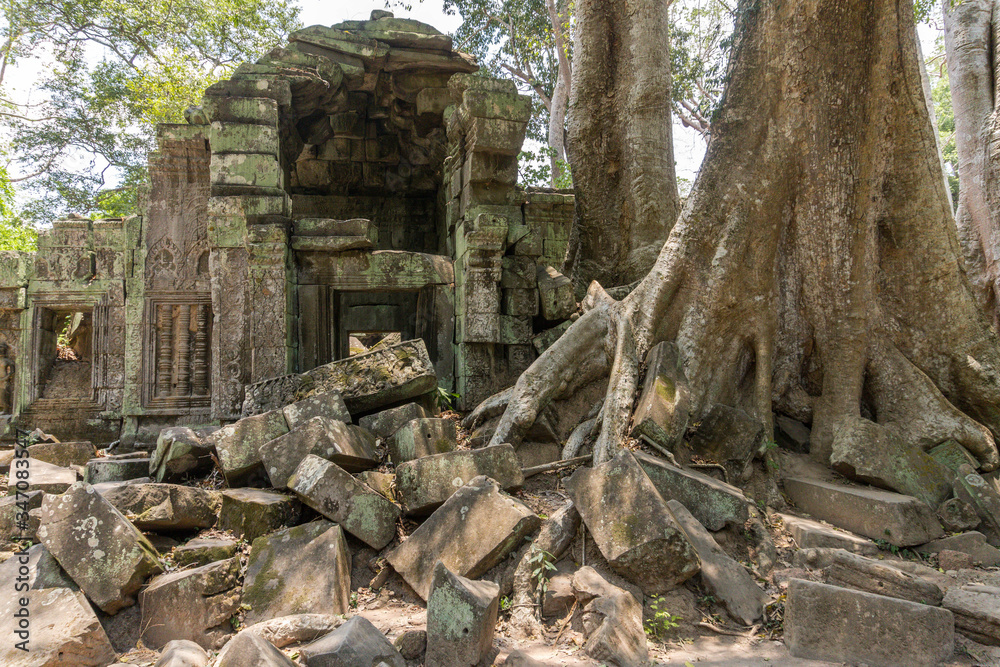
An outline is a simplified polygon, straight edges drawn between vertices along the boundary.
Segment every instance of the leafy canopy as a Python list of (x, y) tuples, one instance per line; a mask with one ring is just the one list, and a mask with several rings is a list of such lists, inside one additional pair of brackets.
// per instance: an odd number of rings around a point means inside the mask
[[(144, 180), (146, 154), (152, 147), (156, 123), (182, 121), (184, 108), (198, 102), (205, 87), (229, 74), (241, 62), (255, 59), (284, 40), (288, 32), (298, 27), (298, 9), (287, 0), (85, 0), (0, 0), (0, 109), (9, 177), (27, 201), (21, 213), (27, 220), (42, 221), (72, 211), (106, 216), (125, 215), (133, 212), (138, 188)], [(27, 94), (11, 85), (12, 71), (40, 71)]]

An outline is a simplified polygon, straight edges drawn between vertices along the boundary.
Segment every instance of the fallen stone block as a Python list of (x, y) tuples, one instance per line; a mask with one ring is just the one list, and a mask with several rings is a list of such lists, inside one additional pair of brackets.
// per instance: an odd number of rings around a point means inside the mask
[(732, 618), (746, 626), (752, 625), (762, 616), (767, 597), (745, 568), (726, 554), (711, 535), (683, 505), (674, 499), (667, 503), (674, 517), (695, 549), (701, 562), (700, 576), (708, 592), (720, 600)]
[(291, 495), (254, 489), (229, 489), (221, 492), (222, 500), (217, 527), (222, 530), (227, 530), (251, 542), (257, 538), (285, 526), (295, 525), (298, 521), (301, 513), (301, 504), (298, 498)]
[(231, 558), (235, 553), (239, 545), (235, 540), (223, 538), (196, 538), (174, 548), (172, 552), (172, 560), (179, 566), (193, 565), (198, 566), (206, 565), (210, 563)]
[(205, 667), (209, 661), (209, 655), (200, 645), (188, 640), (172, 640), (165, 645), (157, 661), (153, 667)]
[(826, 583), (837, 586), (858, 590), (933, 606), (939, 606), (945, 594), (937, 585), (902, 571), (888, 564), (839, 549), (834, 552), (831, 564), (825, 568)]
[(846, 530), (877, 540), (885, 540), (898, 547), (907, 547), (925, 543), (943, 536), (943, 530), (932, 509), (916, 498), (877, 489), (853, 486), (799, 477), (786, 477), (783, 481), (785, 491), (798, 508), (814, 517)]
[(356, 615), (332, 632), (299, 649), (300, 655), (308, 667), (345, 667), (385, 665), (387, 667), (406, 667), (406, 662), (393, 645), (373, 624), (362, 616)]
[(74, 470), (35, 460), (29, 459), (21, 459), (27, 462), (27, 468), (18, 467), (19, 461), (15, 462), (8, 481), (6, 493), (10, 496), (16, 496), (16, 483), (22, 479), (18, 474), (27, 469), (27, 491), (39, 491), (49, 494), (60, 494), (77, 482), (78, 476)]
[(962, 552), (949, 550), (943, 550), (938, 553), (938, 567), (945, 572), (974, 568), (975, 564), (973, 558), (968, 554)]
[(536, 274), (540, 313), (545, 320), (556, 321), (569, 319), (577, 309), (572, 281), (553, 267), (537, 265)]
[(15, 553), (12, 557), (0, 564), (0, 581), (11, 582), (13, 590), (14, 583), (27, 585), (28, 589), (33, 590), (56, 588), (68, 588), (74, 590), (80, 589), (42, 544), (35, 544), (24, 551)]
[(225, 647), (216, 660), (215, 667), (297, 667), (294, 663), (273, 645), (259, 635), (244, 630), (236, 635)]
[(103, 611), (112, 615), (135, 602), (134, 597), (147, 578), (162, 571), (159, 561), (159, 555), (150, 543), (125, 517), (90, 486), (77, 482), (61, 496), (46, 496), (42, 508), (42, 521), (38, 532), (43, 544), (91, 601)]
[(393, 464), (397, 465), (423, 457), (451, 452), (455, 449), (457, 442), (457, 431), (454, 420), (439, 418), (423, 418), (412, 420), (400, 427), (388, 441), (389, 454)]
[(447, 500), (460, 488), (476, 477), (483, 475), (494, 480), (507, 491), (521, 488), (524, 480), (519, 461), (513, 448), (509, 443), (472, 450), (463, 450), (423, 457), (396, 466), (396, 490), (406, 514), (417, 515), (428, 514)]
[(693, 451), (708, 460), (720, 463), (726, 467), (731, 479), (738, 478), (764, 442), (765, 430), (763, 424), (742, 410), (721, 404), (714, 404), (698, 425), (690, 439), (690, 445)]
[(189, 530), (213, 527), (217, 521), (221, 502), (221, 493), (198, 488), (171, 484), (148, 483), (117, 486), (102, 493), (103, 497), (131, 520), (134, 525), (141, 530)]
[(398, 507), (335, 464), (314, 455), (307, 455), (288, 480), (289, 487), (306, 504), (376, 550), (380, 550), (390, 543), (396, 535), (396, 523), (400, 515)]
[(375, 491), (384, 497), (391, 501), (395, 501), (395, 474), (376, 471), (364, 471), (357, 476), (359, 480), (366, 484)]
[(405, 660), (411, 660), (422, 661), (426, 651), (427, 636), (425, 630), (409, 630), (398, 636), (392, 643)]
[(317, 416), (307, 421), (285, 434), (260, 446), (260, 455), (272, 485), (279, 489), (286, 488), (288, 479), (307, 455), (316, 455), (332, 462), (349, 472), (357, 472), (376, 467), (379, 461), (374, 438), (362, 429), (324, 416)]
[(351, 557), (346, 545), (342, 528), (321, 520), (278, 531), (254, 540), (250, 553), (243, 590), (243, 603), (250, 607), (245, 619), (248, 624), (293, 614), (314, 613), (346, 614), (349, 610)]
[(195, 476), (209, 472), (214, 465), (212, 454), (214, 450), (213, 446), (207, 443), (192, 429), (185, 427), (171, 427), (160, 431), (154, 452), (150, 459), (149, 476), (159, 482), (168, 481), (178, 481), (187, 476)]
[(78, 442), (42, 443), (31, 445), (27, 448), (30, 458), (66, 468), (74, 465), (85, 466), (87, 462), (94, 458), (97, 452), (92, 443), (88, 441), (80, 441)]
[(565, 484), (567, 490), (596, 544), (613, 569), (626, 579), (636, 584), (648, 595), (656, 595), (667, 591), (696, 574), (700, 566), (696, 551), (678, 525), (666, 503), (628, 450), (623, 450), (611, 461), (593, 468), (579, 468)]
[(743, 526), (749, 518), (749, 501), (740, 489), (698, 472), (676, 467), (661, 459), (641, 452), (633, 452), (633, 456), (664, 500), (676, 500), (688, 508), (698, 521), (711, 531), (719, 531), (727, 525)]
[(973, 469), (978, 468), (979, 464), (975, 457), (957, 442), (953, 440), (948, 440), (930, 449), (928, 453), (931, 456), (940, 464), (956, 473), (961, 465), (970, 465)]
[(579, 569), (573, 576), (573, 586), (577, 599), (577, 614), (585, 636), (584, 651), (591, 657), (599, 661), (611, 661), (621, 666), (644, 665), (649, 659), (642, 619), (642, 605), (629, 593), (609, 583), (589, 565)]
[(524, 537), (539, 527), (540, 519), (523, 504), (502, 492), (496, 481), (479, 475), (457, 491), (404, 541), (385, 556), (387, 560), (396, 572), (425, 600), (429, 594), (436, 562), (440, 561), (451, 571), (465, 577), (476, 578), (495, 565), (514, 549), (521, 545)]
[[(65, 588), (50, 588), (15, 594), (0, 595), (0, 634), (5, 638), (0, 647), (0, 663), (8, 667), (104, 667), (116, 661), (116, 653), (92, 608), (82, 593)], [(28, 652), (20, 650), (16, 644), (20, 639), (14, 632), (19, 629), (16, 614), (21, 608), (21, 597), (27, 598), (30, 617)]]
[(294, 643), (308, 642), (325, 635), (339, 627), (347, 620), (344, 616), (327, 614), (297, 614), (271, 619), (254, 624), (244, 630), (259, 635), (279, 649)]
[(955, 493), (957, 497), (971, 505), (975, 510), (981, 521), (978, 528), (992, 545), (1000, 547), (1000, 495), (971, 466), (961, 465), (955, 480)]
[(832, 527), (811, 519), (785, 514), (780, 514), (784, 526), (791, 534), (799, 549), (816, 548), (825, 548), (842, 549), (855, 553), (867, 556), (873, 556), (879, 553), (879, 547), (872, 541), (845, 531), (837, 530)]
[(378, 438), (388, 440), (400, 427), (414, 419), (419, 419), (431, 417), (427, 410), (418, 403), (407, 403), (407, 404), (363, 417), (359, 420), (359, 425), (368, 430)]
[[(0, 498), (0, 540), (26, 539), (35, 535), (38, 524), (25, 526), (19, 525), (19, 518), (24, 518), (22, 515), (25, 509), (30, 512), (41, 507), (44, 495), (43, 491), (30, 491), (18, 497), (16, 493), (11, 495)], [(17, 506), (20, 501), (21, 507)]]
[(687, 428), (690, 398), (687, 383), (683, 369), (678, 362), (676, 345), (670, 341), (660, 343), (653, 347), (646, 356), (646, 374), (641, 395), (634, 411), (632, 437), (644, 438), (660, 451), (670, 452), (683, 437)]
[(775, 441), (783, 448), (793, 452), (805, 454), (809, 452), (810, 444), (811, 430), (803, 423), (784, 415), (775, 415)]
[(945, 550), (959, 551), (970, 555), (974, 561), (986, 567), (994, 567), (1000, 565), (1000, 549), (990, 545), (983, 534), (975, 531), (941, 538), (920, 546), (915, 550), (925, 553), (938, 553)]
[(984, 584), (971, 583), (963, 585), (950, 587), (943, 601), (943, 606), (954, 614), (955, 630), (979, 643), (996, 646), (1000, 645), (1000, 588)]
[(317, 393), (306, 399), (284, 406), (282, 409), (287, 425), (290, 430), (294, 429), (316, 417), (323, 417), (341, 422), (351, 423), (351, 416), (341, 396), (335, 392)]
[(423, 340), (416, 339), (354, 356), (321, 366), (302, 374), (270, 379), (248, 386), (243, 407), (243, 415), (259, 414), (321, 393), (334, 392), (340, 394), (351, 414), (372, 412), (434, 391), (437, 386), (437, 378)]
[(103, 457), (90, 460), (85, 466), (84, 481), (90, 485), (108, 482), (120, 482), (148, 476), (151, 459), (138, 457), (122, 458)]
[(499, 608), (499, 587), (496, 583), (487, 581), (474, 581), (455, 574), (439, 561), (435, 567), (429, 596), (427, 602), (427, 618), (425, 667), (474, 667), (482, 663), (492, 649), (494, 634)]
[(192, 569), (182, 570), (154, 577), (140, 595), (140, 605), (142, 613), (141, 638), (147, 647), (158, 648), (173, 640), (189, 640), (208, 650), (220, 648), (232, 632), (229, 620), (239, 609), (240, 599), (239, 579), (240, 575), (239, 559), (233, 558)]
[(950, 533), (971, 531), (980, 525), (981, 520), (977, 514), (975, 508), (968, 503), (958, 498), (951, 498), (940, 505), (937, 510), (937, 515), (944, 529)]
[(921, 449), (900, 442), (883, 427), (869, 420), (856, 420), (838, 428), (833, 441), (830, 463), (835, 470), (848, 478), (914, 497), (935, 508), (951, 495), (954, 473)]
[(233, 424), (223, 427), (206, 438), (206, 443), (214, 447), (217, 453), (219, 463), (230, 486), (244, 486), (259, 477), (264, 477), (260, 449), (262, 445), (288, 432), (288, 428), (282, 410), (272, 410), (263, 413), (241, 419)]
[(924, 666), (930, 667), (950, 658), (954, 650), (954, 617), (948, 610), (907, 601), (793, 578), (788, 587), (784, 619), (785, 643), (793, 657), (854, 664), (865, 663), (871, 667)]

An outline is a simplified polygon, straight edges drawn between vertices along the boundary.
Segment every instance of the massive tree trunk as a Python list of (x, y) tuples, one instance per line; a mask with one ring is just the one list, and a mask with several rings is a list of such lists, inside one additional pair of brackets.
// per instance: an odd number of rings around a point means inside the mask
[(959, 197), (956, 219), (970, 275), (981, 303), (996, 323), (1000, 323), (1000, 177), (997, 172), (1000, 155), (1000, 120), (996, 112), (998, 70), (1000, 66), (995, 48), (1000, 10), (995, 0), (942, 0), (947, 66), (955, 119), (955, 139), (959, 165)]
[(627, 284), (642, 278), (653, 265), (679, 210), (672, 145), (670, 93), (670, 63), (667, 36), (669, 2), (658, 0), (579, 0), (576, 5), (573, 61), (568, 124), (568, 149), (576, 191), (576, 218), (567, 267), (581, 296), (592, 279), (609, 286)]
[[(760, 0), (742, 3), (729, 79), (701, 173), (652, 270), (624, 300), (614, 301), (594, 282), (584, 303), (586, 313), (522, 375), (505, 397), (506, 407), (491, 443), (519, 442), (544, 406), (605, 374), (610, 379), (593, 454), (597, 463), (611, 458), (626, 438), (642, 360), (655, 343), (674, 340), (689, 385), (689, 422), (701, 420), (715, 403), (741, 408), (770, 427), (773, 410), (812, 423), (812, 454), (827, 462), (839, 436), (846, 433), (871, 445), (889, 442), (905, 451), (929, 448), (950, 438), (959, 441), (988, 471), (999, 465), (994, 436), (1000, 429), (1000, 347), (966, 277), (921, 83), (910, 0)], [(661, 199), (644, 187), (633, 191), (638, 208), (659, 207)], [(608, 194), (591, 180), (577, 184), (584, 202)], [(602, 166), (603, 153), (578, 152), (573, 162)], [(595, 46), (581, 41), (576, 52), (578, 72), (585, 52)], [(578, 97), (574, 115), (580, 116), (587, 98)], [(619, 21), (645, 21), (641, 13)]]

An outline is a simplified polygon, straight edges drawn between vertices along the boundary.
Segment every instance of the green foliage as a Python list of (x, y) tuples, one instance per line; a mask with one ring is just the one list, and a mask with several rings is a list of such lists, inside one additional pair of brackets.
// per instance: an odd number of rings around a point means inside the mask
[(512, 607), (512, 602), (508, 596), (501, 596), (499, 603), (500, 610), (505, 612), (510, 610)]
[[(298, 10), (287, 0), (150, 0), (140, 3), (123, 0), (5, 0), (0, 6), (0, 111), (5, 121), (8, 154), (18, 156), (9, 163), (10, 172), (19, 178), (31, 199), (21, 212), (26, 219), (47, 220), (70, 211), (120, 216), (134, 211), (137, 187), (144, 179), (146, 154), (152, 147), (157, 122), (181, 122), (184, 108), (197, 103), (206, 86), (230, 74), (240, 62), (254, 59), (285, 39), (287, 32), (296, 28)], [(30, 90), (32, 104), (25, 103), (23, 93), (16, 97), (2, 74), (23, 65), (44, 71)], [(120, 181), (119, 192), (108, 194), (108, 184)]]
[(447, 410), (453, 410), (461, 396), (457, 393), (453, 393), (444, 388), (439, 386), (437, 389), (435, 397), (437, 405), (440, 409)]
[(931, 95), (940, 143), (944, 168), (952, 198), (953, 207), (958, 205), (959, 185), (958, 158), (955, 140), (955, 119), (947, 71), (944, 65), (943, 40), (939, 38), (934, 53), (926, 60), (931, 86)]
[(554, 160), (559, 173), (554, 185), (557, 188), (573, 188), (570, 164), (564, 160), (555, 158), (555, 150), (546, 146), (537, 151), (526, 150), (521, 152), (518, 157), (519, 173), (519, 182), (524, 185), (540, 187), (552, 187), (552, 161)]
[(726, 67), (733, 42), (736, 17), (735, 4), (717, 0), (679, 0), (671, 5), (670, 41), (672, 86), (671, 90), (673, 110), (682, 123), (706, 136), (710, 130), (710, 121), (720, 101), (725, 84)]
[(644, 625), (645, 633), (649, 636), (658, 638), (662, 638), (678, 627), (681, 617), (671, 614), (665, 607), (666, 601), (665, 597), (660, 596), (650, 603), (650, 608), (654, 612), (652, 618), (645, 620)]
[(540, 598), (543, 597), (548, 588), (548, 582), (550, 578), (550, 573), (556, 570), (554, 563), (554, 556), (550, 553), (537, 547), (536, 545), (532, 544), (529, 554), (528, 562), (532, 568), (531, 578), (536, 582), (536, 590)]

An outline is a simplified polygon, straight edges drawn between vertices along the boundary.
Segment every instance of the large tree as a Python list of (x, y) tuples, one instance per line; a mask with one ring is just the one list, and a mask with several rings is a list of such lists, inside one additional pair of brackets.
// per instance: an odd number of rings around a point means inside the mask
[(576, 192), (576, 217), (566, 266), (581, 296), (592, 279), (610, 286), (628, 284), (641, 278), (651, 268), (679, 209), (672, 141), (670, 50), (668, 45), (669, 3), (659, 0), (577, 0), (574, 57), (568, 126), (568, 146)]
[[(689, 399), (680, 425), (701, 420), (715, 403), (739, 407), (770, 427), (774, 410), (812, 424), (812, 453), (824, 462), (845, 434), (871, 448), (889, 447), (888, 456), (956, 439), (989, 471), (1000, 463), (994, 438), (1000, 431), (1000, 346), (978, 305), (965, 272), (922, 85), (911, 0), (746, 0), (740, 4), (727, 87), (713, 125), (706, 158), (692, 192), (649, 274), (622, 300), (613, 300), (595, 281), (584, 302), (585, 314), (521, 376), (513, 389), (481, 405), (473, 420), (505, 404), (491, 443), (520, 442), (545, 405), (605, 376), (609, 380), (593, 454), (597, 463), (613, 456), (626, 437), (643, 358), (660, 341), (675, 341)], [(608, 2), (612, 26), (624, 36), (652, 29), (648, 14)], [(603, 52), (612, 61), (633, 46), (620, 40), (621, 48)], [(605, 30), (609, 23), (580, 24), (578, 31)], [(576, 69), (589, 42), (586, 36), (578, 40)], [(669, 212), (649, 202), (669, 226)], [(649, 201), (639, 188), (636, 201), (640, 207)], [(575, 161), (602, 157), (575, 153)], [(636, 172), (639, 184), (653, 174)]]
[(1000, 25), (1000, 8), (994, 0), (942, 0), (945, 30), (945, 47), (955, 124), (955, 143), (958, 158), (959, 194), (956, 219), (970, 274), (983, 307), (1000, 325), (1000, 177), (998, 161), (1000, 146), (1000, 117), (997, 113), (999, 61), (995, 55), (997, 30)]

